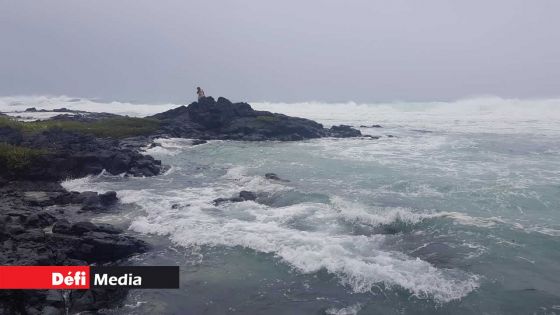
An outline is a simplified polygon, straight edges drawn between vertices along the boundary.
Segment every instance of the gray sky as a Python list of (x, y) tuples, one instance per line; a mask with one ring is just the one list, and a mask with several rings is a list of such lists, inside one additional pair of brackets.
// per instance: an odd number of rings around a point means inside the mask
[(0, 95), (33, 94), (69, 95), (117, 100), (179, 102), (194, 99), (194, 87), (201, 85), (209, 95), (223, 95), (234, 100), (271, 101), (333, 101), (442, 100), (484, 95), (526, 98), (560, 97), (560, 0), (408, 0), (319, 0), (313, 1), (297, 0), (268, 1), (264, 0), (185, 1), (173, 0), (0, 0)]

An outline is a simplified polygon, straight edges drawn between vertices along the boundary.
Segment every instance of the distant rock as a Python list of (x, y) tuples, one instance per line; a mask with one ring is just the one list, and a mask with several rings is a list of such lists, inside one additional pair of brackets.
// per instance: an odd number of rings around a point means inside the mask
[(375, 125), (366, 126), (368, 125), (360, 125), (360, 128), (382, 128), (382, 126), (377, 124), (373, 124)]
[(205, 140), (212, 139), (225, 139), (251, 141), (276, 140), (281, 141), (292, 141), (325, 137), (341, 137), (360, 136), (361, 132), (348, 126), (341, 126), (329, 129), (325, 129), (321, 124), (308, 119), (293, 117), (281, 114), (254, 110), (248, 103), (233, 103), (221, 96), (217, 101), (211, 97), (207, 97), (197, 102), (191, 103), (188, 107), (183, 106), (152, 116), (154, 118), (161, 120), (161, 129), (159, 133), (175, 137), (194, 138)]
[(266, 179), (274, 180), (279, 181), (285, 182), (289, 182), (289, 180), (284, 179), (280, 178), (277, 174), (273, 173), (266, 173), (265, 176)]
[(362, 135), (360, 131), (351, 127), (352, 126), (344, 125), (341, 125), (337, 126), (332, 126), (328, 131), (328, 135), (332, 137), (341, 138), (358, 137)]

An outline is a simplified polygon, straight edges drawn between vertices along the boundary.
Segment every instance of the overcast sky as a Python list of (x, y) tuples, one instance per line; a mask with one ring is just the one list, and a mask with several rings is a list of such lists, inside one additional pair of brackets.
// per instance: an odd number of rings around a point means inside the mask
[(174, 0), (0, 0), (0, 95), (42, 94), (153, 102), (179, 102), (193, 99), (195, 86), (200, 85), (212, 96), (222, 95), (235, 100), (267, 101), (336, 101), (445, 100), (484, 95), (521, 98), (560, 97), (560, 1), (556, 0), (385, 0), (287, 0), (277, 1), (255, 0), (194, 1)]

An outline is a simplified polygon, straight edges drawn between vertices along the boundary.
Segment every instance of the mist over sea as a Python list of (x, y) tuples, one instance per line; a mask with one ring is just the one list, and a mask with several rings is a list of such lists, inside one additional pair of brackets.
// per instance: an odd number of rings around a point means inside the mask
[[(158, 146), (144, 150), (170, 167), (165, 174), (147, 179), (105, 175), (66, 180), (63, 184), (69, 190), (117, 191), (122, 204), (115, 211), (101, 215), (94, 220), (120, 225), (155, 245), (153, 251), (133, 258), (128, 263), (138, 265), (182, 265), (181, 290), (133, 290), (118, 314), (237, 314), (560, 314), (560, 99), (520, 100), (487, 97), (448, 102), (336, 103), (250, 103), (254, 108), (313, 119), (327, 126), (346, 123), (380, 139), (319, 139), (295, 142), (257, 142), (213, 141), (193, 147), (189, 139), (157, 139)], [(57, 97), (30, 96), (26, 97), (0, 97), (0, 112), (17, 112), (33, 106), (39, 109), (64, 108), (144, 116), (180, 106), (176, 104), (138, 104)], [(232, 196), (243, 190), (255, 191), (258, 200), (214, 206), (213, 199)], [(10, 113), (27, 119), (46, 118), (52, 113)], [(270, 181), (263, 176), (271, 171), (287, 181)]]

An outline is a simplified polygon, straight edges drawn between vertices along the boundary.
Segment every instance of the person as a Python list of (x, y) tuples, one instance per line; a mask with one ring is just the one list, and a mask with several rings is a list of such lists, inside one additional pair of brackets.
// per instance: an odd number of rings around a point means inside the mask
[(205, 99), (205, 95), (204, 90), (203, 90), (199, 87), (197, 87), (197, 93), (198, 99), (199, 101), (203, 99), (204, 97)]

